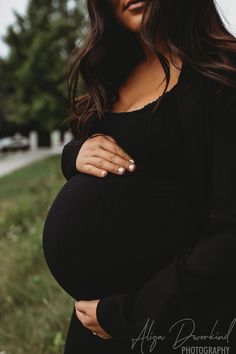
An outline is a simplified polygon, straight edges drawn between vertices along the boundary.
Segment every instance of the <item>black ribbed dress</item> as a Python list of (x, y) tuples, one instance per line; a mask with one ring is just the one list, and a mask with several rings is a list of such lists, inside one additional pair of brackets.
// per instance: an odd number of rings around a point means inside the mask
[[(98, 132), (111, 135), (124, 150), (134, 158), (137, 170), (122, 175), (108, 174), (105, 178), (97, 177), (79, 172), (70, 177), (62, 187), (51, 206), (46, 219), (43, 231), (43, 250), (49, 269), (62, 288), (75, 299), (90, 300), (138, 289), (156, 273), (168, 265), (179, 251), (194, 244), (198, 229), (192, 207), (190, 179), (185, 147), (176, 105), (176, 92), (182, 77), (181, 73), (177, 84), (163, 96), (163, 100), (155, 113), (151, 116), (152, 109), (158, 99), (144, 106), (143, 108), (128, 112), (106, 112), (106, 121), (95, 120), (91, 126), (91, 134)], [(110, 340), (103, 340), (84, 327), (77, 318), (73, 309), (65, 347), (65, 354), (117, 354), (136, 353), (130, 347), (130, 343), (114, 339)], [(72, 165), (76, 162), (71, 160)]]

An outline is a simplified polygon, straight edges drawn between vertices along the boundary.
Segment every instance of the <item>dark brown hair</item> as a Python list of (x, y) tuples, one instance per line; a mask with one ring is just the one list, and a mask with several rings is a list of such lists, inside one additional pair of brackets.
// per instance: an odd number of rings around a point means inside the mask
[[(75, 137), (86, 134), (86, 129), (94, 114), (100, 119), (104, 117), (104, 113), (118, 99), (118, 89), (138, 62), (144, 58), (144, 53), (134, 33), (121, 26), (113, 17), (110, 0), (87, 0), (87, 6), (89, 18), (89, 25), (87, 35), (81, 46), (76, 47), (72, 51), (67, 81), (71, 114), (68, 118), (71, 123), (71, 130)], [(236, 39), (226, 28), (213, 0), (146, 0), (144, 14), (142, 18), (141, 33), (143, 39), (146, 43), (156, 54), (160, 61), (166, 76), (166, 85), (163, 95), (169, 85), (170, 75), (170, 68), (168, 60), (158, 50), (155, 45), (158, 34), (162, 36), (170, 53), (178, 57), (191, 68), (197, 72), (223, 85), (236, 86), (235, 81), (231, 80), (227, 73), (236, 72), (235, 60), (231, 61), (236, 50)], [(84, 93), (78, 95), (79, 79), (83, 80)], [(157, 106), (162, 101), (157, 100)]]

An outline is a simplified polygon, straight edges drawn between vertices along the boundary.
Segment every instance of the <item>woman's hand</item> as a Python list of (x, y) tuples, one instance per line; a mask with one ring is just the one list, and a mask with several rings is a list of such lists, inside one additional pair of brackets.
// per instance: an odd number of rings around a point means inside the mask
[(105, 177), (107, 174), (109, 172), (120, 175), (124, 174), (125, 171), (133, 172), (136, 167), (133, 160), (117, 143), (111, 136), (99, 133), (96, 133), (89, 137), (83, 144), (77, 156), (76, 161), (76, 169), (81, 172), (89, 174), (100, 177)]
[(104, 339), (111, 339), (112, 337), (102, 329), (97, 320), (96, 313), (97, 303), (98, 305), (99, 300), (95, 300), (89, 301), (80, 300), (75, 302), (75, 306), (76, 314), (79, 320), (81, 321), (82, 325), (91, 331), (95, 334)]

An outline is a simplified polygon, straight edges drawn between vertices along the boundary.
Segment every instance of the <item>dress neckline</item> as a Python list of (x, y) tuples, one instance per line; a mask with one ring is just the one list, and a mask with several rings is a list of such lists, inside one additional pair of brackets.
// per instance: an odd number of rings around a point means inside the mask
[(180, 84), (181, 84), (184, 73), (186, 67), (184, 63), (185, 62), (182, 62), (182, 66), (181, 68), (179, 77), (177, 83), (169, 90), (152, 101), (146, 104), (142, 107), (131, 111), (122, 111), (118, 112), (106, 111), (105, 113), (109, 118), (109, 116), (116, 117), (131, 115), (131, 116), (136, 114), (144, 112), (150, 108), (152, 107), (163, 97), (169, 96), (169, 95), (174, 93)]

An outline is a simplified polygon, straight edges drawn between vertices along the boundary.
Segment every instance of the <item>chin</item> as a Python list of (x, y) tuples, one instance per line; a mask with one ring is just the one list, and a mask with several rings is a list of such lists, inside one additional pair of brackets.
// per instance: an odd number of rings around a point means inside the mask
[(141, 29), (141, 21), (142, 17), (138, 18), (135, 18), (131, 21), (130, 22), (128, 26), (128, 29), (133, 32), (135, 33), (139, 33)]

